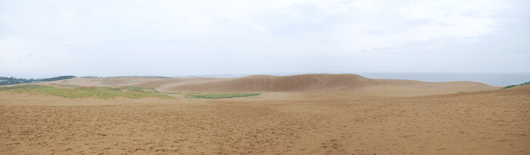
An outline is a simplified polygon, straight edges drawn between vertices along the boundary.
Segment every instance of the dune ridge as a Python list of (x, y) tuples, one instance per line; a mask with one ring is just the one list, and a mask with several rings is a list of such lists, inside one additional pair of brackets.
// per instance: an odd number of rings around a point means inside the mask
[(207, 78), (203, 77), (191, 78), (165, 78), (127, 77), (92, 79), (73, 79), (44, 83), (47, 84), (67, 84), (85, 86), (135, 86), (149, 88), (154, 88), (158, 91), (163, 92), (177, 92), (181, 91), (190, 92), (251, 92), (270, 93), (275, 92), (282, 93), (316, 93), (353, 92), (358, 95), (364, 96), (393, 97), (404, 97), (430, 95), (456, 93), (460, 91), (485, 90), (493, 90), (501, 88), (477, 82), (467, 81), (443, 82), (426, 82), (413, 80), (391, 79), (372, 79), (354, 74), (303, 74), (301, 75), (284, 76), (262, 75), (258, 75), (236, 78)]
[(258, 75), (217, 81), (180, 85), (173, 87), (169, 90), (202, 91), (243, 92), (300, 92), (314, 90), (321, 90), (323, 91), (339, 89), (353, 89), (365, 86), (376, 84), (374, 80), (353, 74), (342, 74), (338, 75), (324, 74), (307, 74), (303, 75), (283, 76)]
[(317, 92), (321, 93), (344, 92), (355, 92), (364, 96), (385, 96), (396, 97), (424, 95), (429, 95), (455, 93), (459, 91), (482, 90), (494, 90), (501, 87), (492, 86), (478, 82), (467, 81), (445, 82), (427, 82), (412, 80), (388, 79), (372, 79), (354, 74), (303, 74), (305, 75), (281, 76), (259, 75), (213, 81), (208, 81), (192, 83), (185, 83), (165, 88), (165, 91), (173, 91), (228, 92)]

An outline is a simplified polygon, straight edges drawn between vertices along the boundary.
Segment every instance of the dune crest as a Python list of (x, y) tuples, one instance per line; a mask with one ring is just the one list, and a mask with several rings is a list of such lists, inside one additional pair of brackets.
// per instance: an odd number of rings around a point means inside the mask
[(383, 96), (394, 97), (417, 96), (442, 94), (455, 93), (460, 91), (481, 90), (488, 90), (499, 89), (500, 87), (492, 86), (477, 82), (466, 81), (446, 82), (427, 82), (412, 80), (384, 79), (372, 79), (354, 74), (303, 74), (305, 75), (282, 76), (259, 75), (237, 78), (212, 81), (207, 81), (185, 84), (183, 83), (169, 87), (165, 90), (170, 91), (231, 92), (322, 92), (354, 92), (363, 96)]
[(310, 91), (349, 90), (376, 84), (374, 80), (353, 74), (342, 74), (338, 75), (328, 74), (306, 74), (304, 75), (282, 76), (258, 75), (239, 78), (229, 79), (218, 81), (199, 83), (181, 85), (173, 87), (169, 90), (174, 91), (180, 90), (189, 91), (206, 91), (229, 92), (299, 92)]
[(405, 97), (444, 94), (456, 93), (462, 91), (485, 90), (492, 90), (501, 88), (477, 82), (467, 81), (445, 82), (427, 82), (412, 80), (390, 79), (372, 79), (354, 74), (305, 74), (301, 75), (283, 76), (262, 75), (258, 75), (236, 78), (206, 78), (202, 77), (192, 78), (166, 78), (162, 79), (158, 78), (132, 77), (116, 77), (97, 79), (84, 79), (80, 78), (50, 82), (46, 84), (65, 84), (85, 86), (135, 86), (149, 88), (154, 88), (161, 92), (176, 92), (180, 91), (195, 92), (260, 92), (264, 93), (271, 92), (296, 92), (305, 93), (309, 92), (328, 93), (354, 93), (359, 96), (398, 97)]

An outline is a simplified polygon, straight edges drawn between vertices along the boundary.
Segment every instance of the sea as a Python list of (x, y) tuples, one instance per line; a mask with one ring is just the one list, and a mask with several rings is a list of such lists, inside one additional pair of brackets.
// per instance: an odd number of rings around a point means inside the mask
[(255, 75), (265, 75), (286, 76), (304, 74), (355, 74), (374, 79), (396, 79), (415, 80), (429, 82), (441, 82), (464, 81), (470, 81), (479, 82), (490, 85), (494, 86), (498, 86), (502, 87), (510, 85), (516, 85), (527, 82), (530, 82), (530, 73), (527, 74), (523, 73), (400, 73), (378, 72), (359, 72), (355, 73), (339, 72), (290, 72), (288, 73), (278, 73), (256, 74), (234, 74), (212, 75), (188, 75), (176, 76), (179, 78), (207, 77), (222, 78), (235, 78), (248, 76)]

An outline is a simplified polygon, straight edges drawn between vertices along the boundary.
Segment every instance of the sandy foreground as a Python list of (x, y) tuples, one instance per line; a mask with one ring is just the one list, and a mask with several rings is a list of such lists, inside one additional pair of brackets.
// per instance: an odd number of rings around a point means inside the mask
[[(150, 86), (163, 91), (221, 91), (225, 87), (230, 89), (223, 91), (259, 91), (265, 94), (256, 97), (225, 99), (108, 99), (69, 99), (32, 93), (12, 93), (0, 92), (0, 154), (332, 154), (363, 155), (388, 154), (530, 154), (530, 85), (503, 90), (494, 87), (470, 82), (427, 83), (416, 81), (391, 80), (381, 81), (366, 79), (346, 79), (351, 83), (339, 83), (335, 80), (320, 82), (330, 77), (314, 76), (305, 80), (295, 79), (299, 84), (289, 84), (294, 79), (272, 79), (264, 76), (238, 80), (206, 78), (202, 79), (168, 79), (164, 80), (139, 78), (119, 81), (113, 80), (75, 79), (56, 83), (99, 86), (120, 85)], [(457, 91), (477, 90), (486, 88), (495, 90), (488, 91), (457, 93)], [(257, 80), (265, 84), (254, 87), (243, 87)], [(289, 81), (284, 86), (281, 80)]]

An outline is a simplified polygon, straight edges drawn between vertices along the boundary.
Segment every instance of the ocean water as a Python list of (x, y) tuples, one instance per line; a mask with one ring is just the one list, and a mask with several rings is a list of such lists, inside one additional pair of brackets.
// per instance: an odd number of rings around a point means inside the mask
[[(516, 85), (530, 81), (530, 74), (502, 73), (369, 73), (365, 72), (355, 73), (313, 73), (294, 72), (290, 73), (274, 73), (262, 74), (264, 75), (268, 75), (285, 76), (303, 74), (355, 74), (374, 79), (398, 79), (415, 80), (429, 82), (440, 82), (463, 81), (470, 81), (479, 82), (494, 86), (501, 86)], [(234, 78), (254, 75), (256, 74), (226, 74), (224, 75), (195, 75), (177, 76), (180, 78), (205, 77), (226, 78)]]

